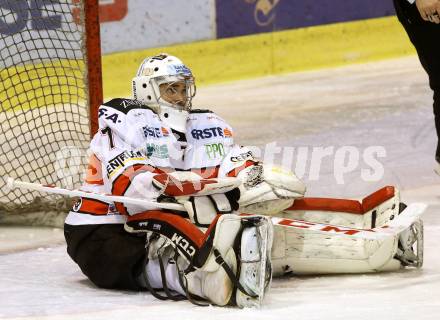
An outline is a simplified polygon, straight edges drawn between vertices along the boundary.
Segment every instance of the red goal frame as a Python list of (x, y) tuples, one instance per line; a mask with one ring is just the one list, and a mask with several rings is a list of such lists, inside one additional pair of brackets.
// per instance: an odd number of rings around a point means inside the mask
[(85, 0), (84, 8), (85, 12), (86, 40), (87, 62), (87, 82), (89, 90), (88, 96), (89, 104), (90, 130), (90, 135), (92, 138), (98, 129), (98, 119), (97, 115), (99, 106), (103, 103), (103, 92), (102, 69), (102, 58), (101, 47), (100, 30), (99, 7), (99, 0)]

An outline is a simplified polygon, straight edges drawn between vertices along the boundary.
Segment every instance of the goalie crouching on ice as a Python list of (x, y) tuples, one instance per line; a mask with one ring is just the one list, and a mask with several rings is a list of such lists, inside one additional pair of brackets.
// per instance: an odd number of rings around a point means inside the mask
[[(164, 53), (144, 60), (133, 80), (133, 99), (114, 99), (99, 107), (99, 130), (89, 146), (92, 152), (87, 176), (81, 190), (151, 200), (151, 207), (141, 207), (124, 203), (107, 203), (83, 197), (74, 206), (65, 221), (65, 234), (68, 253), (90, 280), (99, 287), (150, 291), (156, 298), (177, 300), (188, 299), (196, 304), (235, 305), (241, 307), (260, 305), (274, 275), (312, 273), (370, 272), (397, 269), (403, 266), (422, 266), (422, 225), (420, 220), (410, 224), (404, 231), (384, 239), (364, 239), (318, 233), (307, 228), (307, 224), (324, 223), (360, 228), (380, 227), (397, 217), (402, 209), (397, 190), (391, 187), (380, 190), (363, 201), (303, 198), (306, 187), (291, 173), (263, 164), (255, 159), (249, 150), (234, 144), (231, 127), (220, 117), (208, 110), (193, 110), (190, 105), (196, 91), (192, 72), (177, 58)], [(270, 216), (304, 220), (302, 227), (291, 228), (281, 223), (273, 227)], [(160, 202), (181, 203), (186, 210), (161, 210)]]

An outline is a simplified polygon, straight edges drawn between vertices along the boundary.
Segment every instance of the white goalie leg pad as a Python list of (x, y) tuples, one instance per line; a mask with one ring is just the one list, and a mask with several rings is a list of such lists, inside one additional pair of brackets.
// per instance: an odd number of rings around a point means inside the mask
[[(226, 272), (224, 268), (216, 267), (209, 270), (202, 268), (189, 273), (186, 277), (189, 292), (194, 295), (204, 298), (209, 301), (209, 302), (219, 306), (224, 306), (229, 303), (234, 292), (234, 286), (233, 282)], [(234, 250), (231, 248), (222, 255), (225, 264), (231, 269), (234, 274), (237, 272), (237, 259)]]
[(258, 296), (254, 298), (237, 289), (236, 300), (237, 305), (241, 307), (256, 306), (261, 306), (265, 295), (270, 286), (272, 274), (271, 250), (273, 239), (273, 226), (269, 223), (259, 223), (259, 226), (251, 227), (243, 230), (241, 241), (240, 252), (241, 263), (240, 276), (239, 280), (246, 291)]
[(241, 171), (238, 176), (243, 182), (240, 188), (241, 196), (239, 201), (241, 210), (246, 212), (271, 215), (279, 212), (291, 206), (294, 200), (303, 197), (306, 190), (304, 183), (299, 180), (292, 172), (276, 167), (265, 165), (255, 165), (247, 168)]
[(365, 273), (397, 270), (404, 266), (422, 267), (423, 259), (423, 227), (420, 220), (418, 220), (401, 233), (381, 240), (371, 240), (350, 238), (339, 235), (322, 235), (307, 229), (299, 230), (288, 229), (281, 226), (274, 226), (274, 240), (272, 254), (272, 260), (275, 277), (288, 273), (301, 274), (325, 274), (348, 273)]
[(241, 222), (238, 216), (234, 215), (222, 215), (218, 220), (214, 232), (212, 248), (207, 259), (202, 267), (190, 273), (186, 276), (189, 292), (204, 298), (218, 306), (225, 306), (230, 302), (234, 291), (234, 285), (232, 280), (223, 267), (217, 262), (214, 253), (215, 249), (222, 256), (224, 264), (231, 270), (234, 275), (237, 273), (237, 259), (235, 251), (233, 247), (237, 237), (241, 229)]
[(306, 229), (302, 231), (285, 230), (286, 228), (275, 226), (275, 232), (272, 259), (274, 271), (274, 276), (277, 276), (292, 272), (295, 274), (321, 274), (344, 273), (361, 273), (372, 272), (380, 270), (395, 270), (400, 268), (400, 262), (393, 258), (396, 251), (398, 242), (396, 238), (392, 238), (385, 240), (374, 240), (352, 239), (337, 235), (331, 236), (325, 236)]
[[(184, 297), (197, 304), (209, 302), (221, 306), (229, 304), (243, 307), (261, 304), (271, 279), (271, 265), (270, 254), (272, 245), (273, 227), (270, 218), (263, 216), (240, 216), (233, 214), (218, 215), (218, 219), (214, 221), (205, 234), (189, 221), (179, 216), (166, 212), (152, 211), (142, 213), (129, 217), (125, 226), (126, 231), (133, 233), (145, 233), (147, 257), (144, 263), (146, 267), (139, 282), (145, 287), (158, 299), (180, 300)], [(165, 295), (157, 292), (156, 288), (163, 288)], [(179, 283), (175, 282), (177, 274)], [(181, 295), (183, 290), (185, 297)]]
[[(201, 293), (211, 301), (218, 305), (224, 305), (235, 300), (236, 305), (240, 307), (260, 306), (271, 282), (271, 252), (273, 233), (273, 227), (268, 217), (258, 216), (246, 216), (224, 215), (218, 220), (213, 240), (212, 251), (203, 267), (199, 269), (202, 273), (201, 280)], [(232, 270), (232, 274), (225, 269)], [(192, 290), (197, 291), (193, 286)]]

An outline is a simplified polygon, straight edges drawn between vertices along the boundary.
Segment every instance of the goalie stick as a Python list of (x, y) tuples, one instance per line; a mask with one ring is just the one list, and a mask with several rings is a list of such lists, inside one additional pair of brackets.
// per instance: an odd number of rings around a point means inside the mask
[[(316, 232), (322, 234), (343, 236), (368, 240), (374, 240), (383, 239), (397, 234), (406, 229), (421, 216), (426, 209), (427, 205), (423, 203), (414, 203), (409, 205), (392, 221), (387, 225), (381, 227), (370, 229), (366, 229), (352, 228), (344, 226), (317, 223), (294, 219), (273, 216), (271, 219), (274, 226), (278, 226), (300, 230), (308, 229)], [(8, 177), (6, 186), (11, 190), (15, 188), (25, 189), (48, 193), (65, 195), (71, 197), (85, 197), (106, 202), (118, 202), (137, 205), (147, 207), (155, 206), (159, 208), (180, 211), (186, 211), (183, 205), (175, 203), (162, 203), (135, 198), (82, 191), (76, 189), (72, 190), (61, 188), (51, 185), (45, 185), (20, 181)]]

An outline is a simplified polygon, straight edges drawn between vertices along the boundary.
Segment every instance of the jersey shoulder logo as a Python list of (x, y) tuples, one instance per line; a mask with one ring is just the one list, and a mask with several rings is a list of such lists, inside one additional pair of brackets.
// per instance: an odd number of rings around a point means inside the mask
[(110, 107), (122, 113), (126, 114), (130, 111), (136, 109), (143, 109), (150, 110), (154, 113), (156, 112), (151, 108), (142, 102), (138, 100), (129, 99), (121, 98), (116, 98), (104, 103), (103, 106)]

